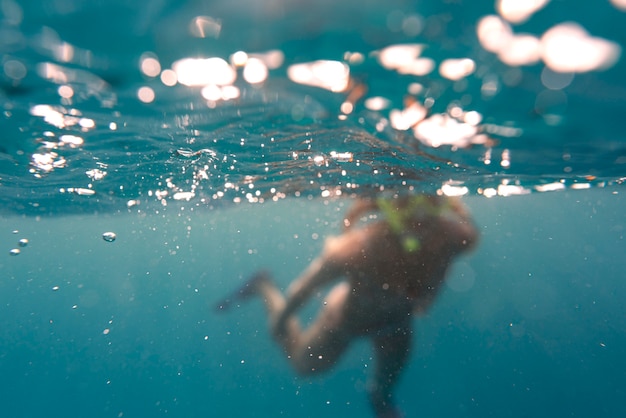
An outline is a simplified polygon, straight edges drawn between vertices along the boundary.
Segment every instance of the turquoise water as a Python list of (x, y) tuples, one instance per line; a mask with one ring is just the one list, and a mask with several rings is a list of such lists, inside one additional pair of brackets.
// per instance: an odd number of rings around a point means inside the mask
[[(368, 343), (358, 341), (331, 373), (312, 378), (297, 378), (268, 334), (261, 304), (257, 300), (219, 316), (212, 305), (260, 267), (270, 269), (284, 288), (320, 251), (324, 238), (339, 232), (343, 214), (355, 196), (422, 192), (463, 194), (482, 235), (478, 249), (454, 263), (445, 288), (430, 313), (414, 321), (414, 352), (395, 393), (406, 417), (622, 416), (626, 410), (626, 364), (622, 348), (626, 342), (624, 213), (625, 143), (622, 117), (626, 109), (623, 56), (626, 14), (607, 2), (551, 2), (511, 30), (537, 36), (564, 22), (576, 22), (616, 55), (600, 69), (573, 74), (547, 70), (549, 56), (532, 65), (507, 65), (477, 39), (479, 19), (496, 13), (493, 2), (340, 2), (251, 1), (27, 2), (0, 1), (0, 101), (2, 105), (0, 151), (0, 338), (0, 415), (8, 417), (178, 417), (371, 416), (364, 387), (373, 363)], [(435, 68), (425, 75), (409, 75), (383, 65), (380, 51), (395, 44), (417, 44)], [(205, 81), (199, 86), (184, 86), (181, 68), (176, 86), (168, 86), (165, 74), (186, 58), (219, 58), (217, 66), (197, 72)], [(318, 60), (331, 61), (326, 81), (341, 88), (313, 86), (294, 77), (292, 71)], [(254, 82), (243, 65), (234, 64), (237, 50), (259, 58), (268, 72), (263, 82)], [(469, 58), (475, 69), (455, 82), (439, 71), (442, 61)], [(429, 116), (405, 126), (393, 116), (413, 103), (426, 105)], [(454, 138), (440, 147), (418, 131), (439, 116), (449, 122), (434, 138)], [(218, 81), (224, 63), (236, 80)], [(316, 314), (315, 302), (302, 313), (305, 321)], [(160, 65), (156, 73), (140, 66), (141, 62)], [(105, 232), (116, 233), (114, 242), (102, 239)], [(268, 50), (283, 58), (273, 65)]]
[[(268, 336), (260, 302), (252, 302), (221, 316), (212, 311), (213, 304), (259, 267), (271, 267), (281, 285), (287, 285), (321, 247), (320, 237), (337, 231), (343, 202), (291, 201), (172, 216), (110, 215), (48, 219), (6, 218), (1, 223), (5, 252), (23, 236), (30, 241), (19, 256), (2, 259), (1, 303), (3, 415), (15, 417), (48, 416), (257, 416), (369, 416), (364, 387), (371, 361), (368, 344), (355, 344), (332, 373), (314, 378), (296, 378)], [(491, 200), (476, 197), (467, 199), (483, 235), (480, 249), (455, 264), (445, 290), (429, 315), (415, 321), (414, 353), (397, 390), (397, 400), (408, 416), (619, 416), (624, 410), (623, 346), (625, 341), (623, 236), (624, 232), (623, 195), (593, 190)], [(101, 237), (103, 231), (116, 231), (117, 241), (108, 244)]]

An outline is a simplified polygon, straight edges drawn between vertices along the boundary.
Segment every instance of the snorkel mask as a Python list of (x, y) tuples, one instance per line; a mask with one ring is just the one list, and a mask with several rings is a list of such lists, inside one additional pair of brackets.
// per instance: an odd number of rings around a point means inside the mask
[(391, 199), (378, 198), (376, 202), (380, 211), (384, 216), (392, 233), (398, 237), (403, 249), (407, 253), (413, 253), (421, 250), (421, 243), (419, 239), (407, 225), (411, 220), (430, 217), (437, 217), (450, 206), (445, 200), (438, 204), (424, 195), (419, 195), (408, 198), (406, 204), (399, 206)]

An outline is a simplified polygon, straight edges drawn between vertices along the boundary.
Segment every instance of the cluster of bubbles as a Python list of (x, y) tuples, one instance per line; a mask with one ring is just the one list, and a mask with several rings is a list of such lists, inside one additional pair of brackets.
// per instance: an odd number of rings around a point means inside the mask
[[(29, 242), (29, 240), (25, 238), (20, 238), (17, 243), (17, 247), (13, 248), (8, 253), (12, 256), (16, 256), (20, 254), (21, 252), (21, 248), (23, 248), (27, 246)], [(12, 234), (18, 234), (19, 232), (18, 230), (14, 230)]]

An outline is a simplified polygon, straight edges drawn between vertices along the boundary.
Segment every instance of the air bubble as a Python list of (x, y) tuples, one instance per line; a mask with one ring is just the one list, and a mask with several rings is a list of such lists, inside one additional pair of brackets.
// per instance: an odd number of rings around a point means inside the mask
[(112, 242), (116, 240), (116, 234), (113, 232), (104, 232), (102, 236), (103, 240), (104, 240), (107, 242)]

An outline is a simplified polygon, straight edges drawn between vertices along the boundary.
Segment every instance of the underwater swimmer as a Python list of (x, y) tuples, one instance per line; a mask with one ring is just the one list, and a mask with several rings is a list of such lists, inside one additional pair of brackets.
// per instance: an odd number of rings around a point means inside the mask
[[(322, 252), (289, 287), (285, 295), (278, 289), (267, 272), (258, 272), (236, 294), (216, 305), (223, 310), (235, 302), (257, 295), (264, 299), (274, 339), (281, 345), (295, 370), (303, 376), (324, 371), (335, 365), (352, 340), (361, 337), (372, 339), (375, 355), (375, 369), (368, 388), (369, 399), (376, 416), (388, 418), (402, 416), (392, 400), (392, 390), (408, 358), (412, 336), (411, 315), (426, 311), (441, 288), (446, 272), (454, 257), (472, 248), (477, 241), (478, 233), (470, 218), (469, 214), (459, 200), (437, 196), (422, 195), (393, 199), (363, 199), (356, 202), (344, 218), (344, 230), (341, 235), (327, 239)], [(320, 313), (313, 323), (306, 329), (301, 329), (296, 313), (319, 288), (336, 280), (341, 280), (327, 295)], [(374, 221), (360, 223), (368, 214), (373, 215)]]

